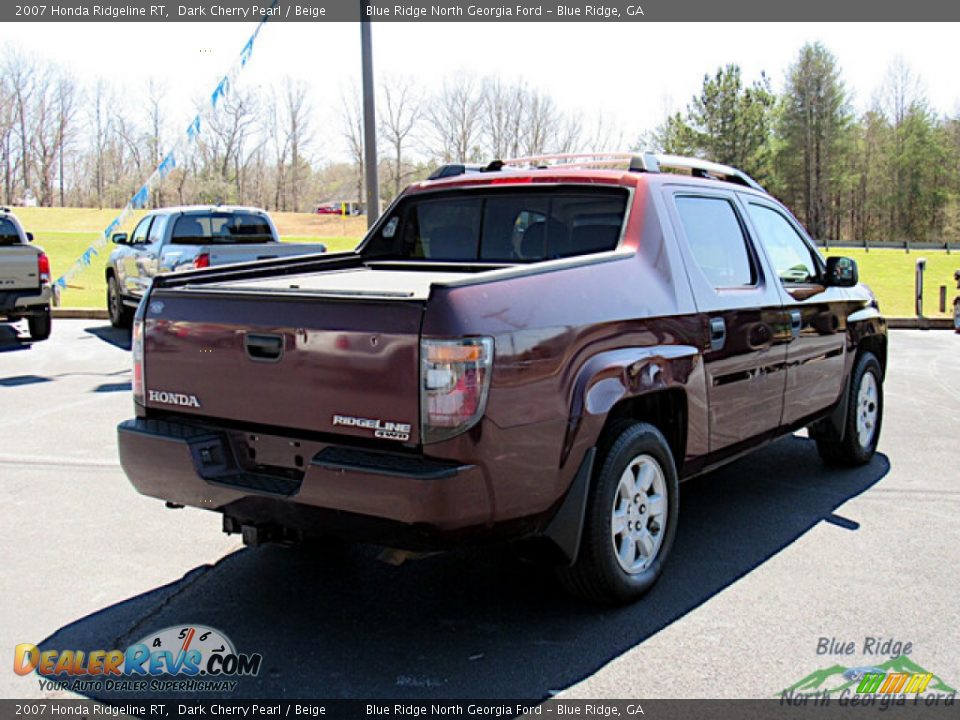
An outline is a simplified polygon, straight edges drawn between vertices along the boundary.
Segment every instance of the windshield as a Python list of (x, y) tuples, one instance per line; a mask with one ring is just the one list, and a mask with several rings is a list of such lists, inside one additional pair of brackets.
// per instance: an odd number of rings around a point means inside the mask
[(0, 245), (6, 245), (19, 244), (21, 240), (17, 227), (10, 219), (4, 217), (0, 217)]
[(251, 213), (219, 212), (212, 212), (208, 214), (189, 214), (180, 216), (174, 225), (171, 242), (175, 244), (226, 244), (271, 242), (275, 239), (269, 223), (263, 216)]
[(506, 263), (525, 263), (613, 250), (618, 244), (627, 201), (627, 191), (619, 188), (561, 188), (552, 190), (511, 188), (503, 191), (492, 191), (487, 188), (481, 191), (453, 191), (411, 198), (396, 209), (381, 227), (364, 250), (364, 255), (401, 260), (476, 261)]

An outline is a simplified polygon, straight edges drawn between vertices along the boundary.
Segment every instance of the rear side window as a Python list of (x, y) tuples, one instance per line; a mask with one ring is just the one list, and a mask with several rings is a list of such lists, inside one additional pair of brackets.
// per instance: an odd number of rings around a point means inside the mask
[(681, 196), (676, 198), (676, 204), (693, 257), (709, 282), (716, 288), (724, 288), (755, 285), (756, 274), (742, 226), (732, 203), (726, 199), (713, 197)]
[(235, 213), (213, 212), (208, 214), (188, 214), (180, 216), (175, 222), (172, 234), (171, 242), (175, 244), (198, 244), (202, 245), (217, 244), (255, 243), (274, 241), (274, 237), (268, 222), (263, 216), (250, 213)]
[(381, 232), (373, 237), (363, 253), (368, 256), (406, 260), (424, 259), (442, 261), (516, 263), (532, 262), (614, 250), (619, 241), (627, 203), (627, 192), (616, 189), (586, 191), (516, 191), (493, 193), (470, 192), (410, 199), (384, 224)]
[(21, 239), (16, 226), (10, 219), (4, 217), (0, 217), (0, 245), (6, 245), (19, 244)]

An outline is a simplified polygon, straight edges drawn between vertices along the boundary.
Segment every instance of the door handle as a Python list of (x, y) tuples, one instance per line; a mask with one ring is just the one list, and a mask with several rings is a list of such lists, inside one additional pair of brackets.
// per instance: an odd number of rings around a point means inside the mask
[(792, 336), (795, 338), (799, 337), (802, 327), (802, 313), (798, 310), (793, 310), (789, 312), (791, 332)]
[(710, 347), (712, 351), (720, 351), (725, 345), (726, 332), (725, 321), (719, 318), (711, 318), (709, 322), (710, 332)]
[(258, 334), (246, 334), (244, 338), (244, 343), (246, 354), (252, 360), (262, 362), (276, 362), (280, 360), (283, 354), (284, 344), (283, 337), (278, 335)]

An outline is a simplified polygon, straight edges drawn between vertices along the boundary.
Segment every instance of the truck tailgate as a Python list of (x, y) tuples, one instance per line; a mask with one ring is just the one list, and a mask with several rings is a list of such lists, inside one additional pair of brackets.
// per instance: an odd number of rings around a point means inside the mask
[(37, 289), (41, 286), (38, 274), (38, 249), (31, 245), (19, 244), (0, 246), (0, 291), (25, 290)]
[(155, 288), (146, 310), (144, 337), (144, 382), (147, 407), (246, 424), (284, 428), (313, 433), (333, 433), (393, 443), (416, 444), (419, 438), (419, 337), (424, 300), (410, 297), (399, 299), (289, 295), (261, 291), (225, 293), (215, 287)]

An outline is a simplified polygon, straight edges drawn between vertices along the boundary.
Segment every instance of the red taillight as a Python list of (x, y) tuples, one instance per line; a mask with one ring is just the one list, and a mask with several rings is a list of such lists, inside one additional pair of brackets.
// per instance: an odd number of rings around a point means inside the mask
[(195, 268), (199, 269), (204, 268), (210, 267), (210, 257), (209, 253), (204, 253), (199, 255), (198, 255), (195, 261)]
[(41, 251), (38, 256), (38, 273), (41, 284), (47, 284), (50, 282), (51, 272), (50, 262), (48, 256)]
[(423, 340), (421, 345), (422, 367), (421, 406), (421, 436), (424, 443), (435, 442), (455, 436), (465, 431), (477, 423), (483, 415), (489, 386), (493, 356), (493, 338), (472, 338), (453, 341)]

